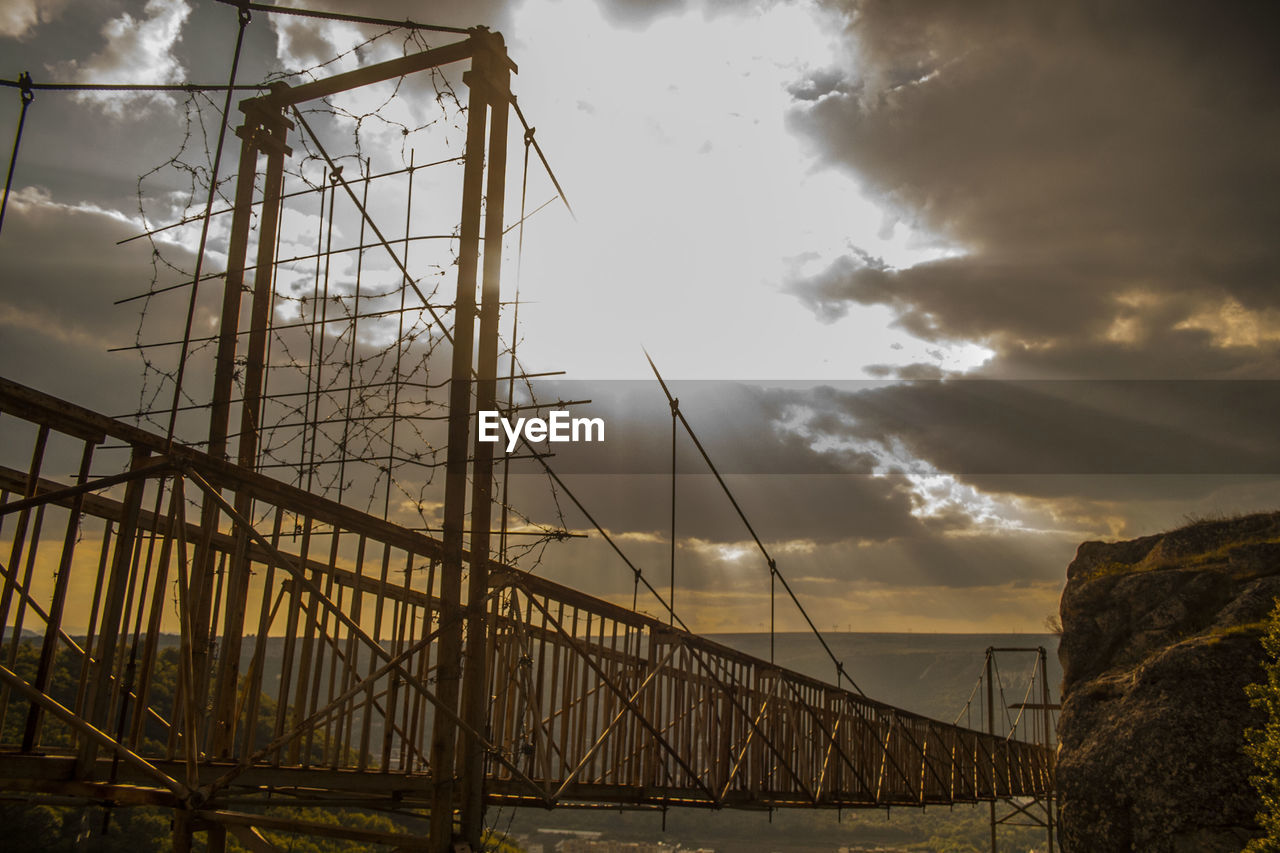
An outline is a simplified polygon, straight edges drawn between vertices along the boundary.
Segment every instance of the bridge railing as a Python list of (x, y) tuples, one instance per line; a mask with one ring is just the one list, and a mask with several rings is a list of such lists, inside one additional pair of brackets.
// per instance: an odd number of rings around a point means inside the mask
[[(538, 577), (509, 570), (490, 579), (498, 595), (491, 600), (491, 738), (554, 800), (595, 800), (718, 807), (923, 805), (1042, 794), (1052, 788), (1052, 755), (1039, 746), (945, 724), (837, 688)], [(494, 787), (520, 799), (527, 784), (497, 769)]]
[[(0, 788), (173, 804), (198, 800), (203, 809), (270, 790), (341, 794), (361, 803), (425, 804), (436, 774), (427, 761), (435, 717), (443, 712), (435, 692), (441, 621), (460, 617), (438, 598), (439, 541), (338, 504), (5, 380), (0, 382)], [(545, 805), (579, 802), (740, 807), (923, 805), (1042, 794), (1052, 788), (1052, 755), (1040, 747), (946, 725), (820, 682), (528, 573), (495, 564), (491, 570), (486, 631), (464, 653), (481, 648), (488, 662), (490, 713), (484, 732), (490, 800)]]
[(181, 446), (168, 447), (162, 438), (0, 379), (0, 504), (0, 666), (0, 765), (8, 755), (76, 758), (75, 778), (98, 778), (92, 767), (99, 755), (136, 776), (142, 758), (190, 789), (210, 775), (203, 767), (320, 769), (424, 775), (434, 711), (435, 642), (442, 607), (433, 593), (439, 558), (438, 541)]

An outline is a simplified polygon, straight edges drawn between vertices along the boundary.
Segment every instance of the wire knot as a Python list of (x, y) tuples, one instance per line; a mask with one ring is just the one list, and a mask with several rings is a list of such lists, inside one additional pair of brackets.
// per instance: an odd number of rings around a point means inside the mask
[(19, 74), (18, 79), (21, 100), (24, 106), (31, 103), (34, 100), (33, 83), (30, 73), (25, 71)]

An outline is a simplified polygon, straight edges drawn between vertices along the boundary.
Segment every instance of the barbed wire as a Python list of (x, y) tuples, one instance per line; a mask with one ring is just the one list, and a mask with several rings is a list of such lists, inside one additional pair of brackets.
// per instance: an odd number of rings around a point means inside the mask
[[(343, 140), (332, 165), (302, 132), (290, 137), (295, 153), (286, 162), (277, 239), (258, 432), (257, 469), (373, 514), (427, 528), (438, 522), (437, 469), (443, 466), (445, 394), (432, 395), (432, 372), (449, 373), (438, 349), (445, 337), (415, 293), (422, 292), (433, 312), (446, 319), (454, 308), (436, 297), (457, 262), (458, 232), (416, 235), (411, 222), (421, 203), (413, 198), (415, 174), (461, 166), (460, 156), (442, 156), (417, 166), (414, 147), (424, 142), (460, 154), (467, 110), (444, 71), (432, 69), (365, 92), (330, 96), (299, 108), (325, 137)], [(188, 381), (171, 408), (163, 403), (174, 388), (179, 365), (170, 362), (171, 308), (162, 298), (192, 285), (190, 231), (199, 226), (213, 177), (211, 140), (224, 122), (220, 106), (205, 91), (188, 91), (181, 105), (181, 132), (172, 155), (137, 178), (137, 212), (151, 249), (151, 280), (137, 297), (138, 319), (132, 348), (140, 354), (141, 376), (135, 411), (128, 413), (138, 424), (159, 427), (179, 410), (185, 417), (183, 439), (194, 446), (204, 444), (201, 415), (211, 407), (204, 389)], [(369, 195), (373, 183), (384, 213), (397, 193), (403, 201), (404, 231), (386, 239), (415, 280), (372, 262), (362, 216), (338, 191), (332, 169), (360, 173), (345, 182)], [(421, 31), (390, 27), (308, 67), (272, 72), (262, 84), (318, 79), (326, 69), (352, 59), (362, 62), (399, 32), (402, 55), (430, 49)], [(507, 550), (506, 561), (536, 570), (548, 544), (567, 536), (557, 489), (550, 485), (556, 522), (544, 525), (511, 506), (497, 504), (531, 538)], [(227, 186), (236, 175), (219, 178), (213, 193), (224, 205), (210, 231), (208, 256), (225, 259), (229, 229), (225, 215), (236, 205)], [(186, 342), (188, 376), (210, 375), (217, 336), (193, 334)], [(197, 329), (215, 328), (221, 296), (202, 294)], [(244, 399), (244, 354), (236, 362), (232, 400)], [(373, 157), (398, 158), (403, 168), (374, 173)], [(250, 235), (260, 234), (261, 201), (250, 209)], [(282, 253), (279, 246), (299, 244), (310, 239), (310, 250)], [(525, 380), (521, 396), (536, 401), (532, 384)], [(457, 181), (460, 167), (433, 183)], [(228, 438), (239, 438), (239, 423), (233, 423)], [(423, 97), (409, 99), (410, 90), (422, 89)], [(261, 198), (262, 180), (255, 174), (255, 188)]]

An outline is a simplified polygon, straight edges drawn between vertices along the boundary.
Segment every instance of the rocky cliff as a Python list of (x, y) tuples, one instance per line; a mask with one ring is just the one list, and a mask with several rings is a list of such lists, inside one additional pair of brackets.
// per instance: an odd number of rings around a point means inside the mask
[(1167, 533), (1118, 543), (1085, 542), (1070, 566), (1061, 605), (1062, 637), (1059, 653), (1064, 672), (1058, 777), (1061, 807), (1060, 839), (1065, 853), (1140, 851), (1147, 853), (1235, 853), (1256, 831), (1257, 798), (1247, 781), (1251, 765), (1242, 752), (1244, 728), (1260, 723), (1243, 692), (1246, 685), (1261, 679), (1259, 636), (1280, 589), (1280, 517), (1280, 513), (1198, 523)]

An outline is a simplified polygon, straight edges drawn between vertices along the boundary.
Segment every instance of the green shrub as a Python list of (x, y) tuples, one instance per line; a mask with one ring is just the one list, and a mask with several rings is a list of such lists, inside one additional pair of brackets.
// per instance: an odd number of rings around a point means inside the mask
[(1280, 853), (1280, 599), (1270, 615), (1262, 641), (1265, 657), (1264, 663), (1265, 679), (1262, 683), (1249, 685), (1246, 689), (1252, 706), (1265, 715), (1264, 725), (1246, 730), (1245, 752), (1253, 762), (1256, 771), (1249, 779), (1260, 795), (1263, 808), (1257, 817), (1265, 835), (1250, 841), (1243, 853)]

